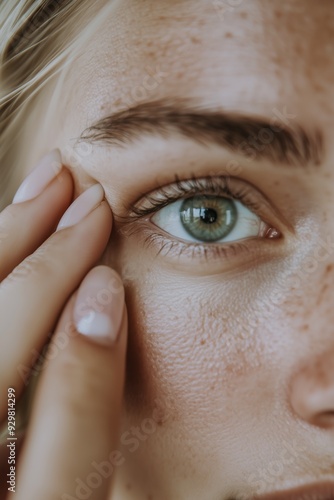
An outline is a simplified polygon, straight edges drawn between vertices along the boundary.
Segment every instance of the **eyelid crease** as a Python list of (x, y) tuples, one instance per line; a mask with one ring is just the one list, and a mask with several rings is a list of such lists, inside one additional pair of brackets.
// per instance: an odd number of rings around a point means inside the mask
[[(177, 200), (199, 194), (213, 194), (221, 196), (224, 194), (227, 196), (236, 197), (233, 193), (229, 192), (228, 185), (228, 180), (231, 176), (214, 175), (210, 175), (198, 177), (194, 174), (185, 179), (181, 179), (177, 173), (174, 176), (175, 182), (159, 186), (148, 193), (142, 193), (140, 197), (133, 203), (129, 203), (125, 208), (127, 213), (125, 216), (116, 215), (117, 220), (121, 222), (132, 222), (151, 214), (160, 209)], [(139, 207), (145, 199), (150, 205), (144, 209)], [(224, 184), (218, 187), (217, 179)], [(174, 194), (169, 193), (174, 189)]]

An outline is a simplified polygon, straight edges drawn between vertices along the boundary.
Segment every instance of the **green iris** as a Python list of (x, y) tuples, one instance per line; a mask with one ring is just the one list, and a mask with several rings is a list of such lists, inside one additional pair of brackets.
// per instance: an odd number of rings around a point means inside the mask
[(180, 217), (183, 227), (190, 235), (196, 239), (207, 242), (212, 242), (217, 241), (227, 236), (232, 230), (237, 220), (237, 210), (235, 204), (231, 199), (222, 197), (205, 195), (200, 195), (185, 199), (180, 208)]

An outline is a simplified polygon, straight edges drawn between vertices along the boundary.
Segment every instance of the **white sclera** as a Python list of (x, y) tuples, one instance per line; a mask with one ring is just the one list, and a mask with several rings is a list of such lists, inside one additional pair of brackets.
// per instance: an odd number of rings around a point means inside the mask
[[(181, 207), (184, 200), (182, 199), (174, 202), (158, 211), (152, 218), (151, 221), (166, 232), (175, 237), (186, 241), (198, 243), (205, 243), (209, 244), (210, 242), (197, 239), (191, 236), (185, 229), (181, 221), (180, 214)], [(215, 244), (236, 241), (259, 235), (262, 222), (260, 218), (239, 201), (233, 199), (237, 213), (237, 220), (231, 232), (223, 238), (214, 242)]]

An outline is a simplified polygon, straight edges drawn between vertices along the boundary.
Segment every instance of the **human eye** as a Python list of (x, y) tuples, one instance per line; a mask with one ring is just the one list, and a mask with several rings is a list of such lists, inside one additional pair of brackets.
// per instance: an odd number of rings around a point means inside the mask
[(278, 221), (277, 215), (267, 199), (250, 183), (233, 177), (223, 176), (213, 176), (181, 180), (176, 176), (176, 183), (161, 188), (145, 195), (136, 203), (131, 208), (133, 220), (140, 220), (146, 223), (145, 230), (147, 242), (161, 247), (159, 251), (165, 255), (172, 250), (174, 255), (191, 251), (191, 257), (211, 254), (228, 257), (236, 254), (238, 244), (245, 249), (245, 244), (249, 241), (273, 241), (282, 239), (283, 235), (279, 228), (279, 224), (274, 224), (271, 220)]
[(185, 199), (174, 202), (159, 210), (151, 219), (152, 222), (172, 236), (188, 241), (200, 243), (219, 243), (235, 241), (254, 236), (260, 236), (266, 231), (267, 225), (254, 213), (250, 210), (241, 202), (225, 196), (208, 194), (191, 196)]

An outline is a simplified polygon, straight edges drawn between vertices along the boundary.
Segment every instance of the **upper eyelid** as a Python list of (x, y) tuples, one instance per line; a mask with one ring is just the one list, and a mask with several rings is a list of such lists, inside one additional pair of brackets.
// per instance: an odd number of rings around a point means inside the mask
[[(132, 222), (135, 220), (141, 219), (145, 216), (140, 208), (140, 204), (145, 200), (148, 200), (150, 204), (150, 209), (147, 210), (147, 215), (153, 212), (153, 207), (160, 209), (169, 204), (182, 198), (182, 194), (185, 197), (191, 195), (190, 183), (194, 183), (199, 187), (201, 182), (206, 182), (206, 190), (204, 185), (203, 187), (203, 195), (205, 190), (208, 191), (208, 182), (211, 182), (213, 188), (215, 179), (219, 179), (222, 181), (229, 179), (229, 176), (210, 175), (197, 177), (193, 174), (188, 179), (180, 179), (176, 173), (175, 175), (175, 181), (166, 185), (160, 186), (148, 193), (144, 193), (133, 203), (125, 207), (126, 216), (118, 216), (119, 220), (125, 222)], [(165, 202), (158, 203), (157, 198), (153, 197), (160, 195), (165, 198)], [(219, 191), (217, 190), (215, 194), (223, 195), (222, 194), (223, 185)], [(177, 190), (173, 195), (167, 192), (172, 189)], [(199, 189), (197, 190), (198, 191), (193, 190), (193, 192), (201, 193)], [(226, 182), (226, 190), (228, 187), (228, 182)], [(184, 187), (187, 185), (188, 188)]]
[[(194, 175), (185, 179), (180, 179), (176, 173), (175, 178), (175, 182), (158, 187), (154, 190), (144, 194), (133, 203), (126, 206), (126, 216), (131, 220), (135, 220), (144, 216), (151, 213), (168, 205), (174, 201), (197, 194), (208, 194), (229, 197), (233, 199), (242, 201), (245, 197), (241, 192), (242, 188), (255, 191), (253, 193), (265, 200), (264, 195), (253, 185), (249, 182), (238, 178), (227, 175), (210, 175), (197, 177)], [(139, 205), (148, 202), (146, 209)], [(236, 186), (230, 187), (234, 184), (238, 183), (238, 193)], [(252, 203), (248, 203), (251, 209)]]

